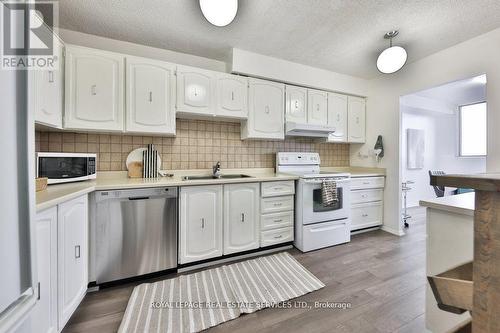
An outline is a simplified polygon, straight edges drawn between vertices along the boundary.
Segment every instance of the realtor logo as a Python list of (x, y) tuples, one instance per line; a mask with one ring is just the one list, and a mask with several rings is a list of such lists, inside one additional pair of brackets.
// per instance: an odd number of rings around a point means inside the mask
[(54, 34), (58, 15), (58, 3), (54, 1), (21, 2), (15, 1), (5, 1), (0, 4), (2, 21), (1, 28), (1, 44), (2, 48), (1, 57), (1, 69), (20, 70), (36, 69), (43, 70), (53, 70), (58, 68), (58, 43), (55, 43), (56, 38)]

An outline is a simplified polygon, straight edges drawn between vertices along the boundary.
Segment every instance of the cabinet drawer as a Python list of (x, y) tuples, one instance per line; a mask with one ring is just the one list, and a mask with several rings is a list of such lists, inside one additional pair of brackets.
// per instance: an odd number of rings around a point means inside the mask
[(290, 195), (295, 193), (294, 184), (294, 180), (290, 181), (286, 181), (268, 182), (263, 182), (261, 185), (261, 189), (262, 197), (270, 197), (277, 196)]
[(288, 212), (268, 214), (261, 215), (261, 230), (269, 230), (278, 228), (289, 227), (293, 227), (294, 215), (293, 211), (288, 211)]
[(302, 231), (303, 243), (304, 245), (301, 251), (310, 251), (339, 244), (345, 243), (350, 241), (350, 229), (348, 220), (342, 220), (340, 221), (327, 222), (304, 226)]
[(382, 201), (383, 199), (383, 189), (371, 189), (369, 190), (359, 190), (351, 191), (351, 204), (365, 203), (367, 202)]
[(294, 237), (294, 232), (293, 227), (286, 227), (288, 228), (283, 228), (261, 232), (261, 247), (264, 247), (282, 243), (287, 242), (293, 241)]
[(382, 224), (383, 210), (383, 205), (381, 201), (377, 202), (358, 204), (351, 205), (351, 230), (355, 230), (370, 227), (377, 226)]
[(383, 188), (385, 183), (385, 177), (363, 177), (359, 178), (351, 178), (351, 190), (361, 189), (378, 188)]
[(293, 195), (289, 196), (274, 197), (266, 198), (261, 198), (261, 213), (272, 213), (286, 211), (292, 211), (294, 208), (294, 196)]

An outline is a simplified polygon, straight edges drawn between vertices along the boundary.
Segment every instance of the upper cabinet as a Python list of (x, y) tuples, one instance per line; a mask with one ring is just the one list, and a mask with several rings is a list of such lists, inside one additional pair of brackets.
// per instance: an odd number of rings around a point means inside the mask
[(143, 58), (126, 56), (126, 119), (125, 128), (127, 132), (146, 133), (150, 133), (168, 135), (175, 135), (176, 130), (175, 123), (175, 95), (176, 89), (175, 72), (176, 66), (169, 63)]
[(241, 135), (242, 139), (271, 139), (284, 140), (284, 100), (285, 88), (284, 84), (256, 79), (249, 79), (249, 107), (248, 120), (242, 124), (242, 128)]
[(36, 123), (55, 128), (62, 129), (63, 99), (64, 65), (64, 60), (63, 52), (64, 46), (57, 38), (53, 39), (59, 44), (54, 48), (59, 50), (58, 58), (55, 70), (37, 70), (29, 71), (29, 105), (34, 114)]
[(307, 89), (305, 88), (287, 85), (286, 88), (286, 121), (290, 121), (300, 123), (307, 123)]
[(217, 75), (216, 82), (216, 105), (215, 116), (238, 119), (246, 119), (248, 115), (248, 78), (235, 75), (221, 73)]
[(67, 45), (66, 50), (65, 108), (64, 127), (69, 129), (88, 130), (119, 131), (123, 130), (124, 99), (123, 95), (124, 85), (124, 56), (120, 54), (77, 46)]
[(330, 134), (328, 140), (330, 142), (347, 142), (347, 128), (348, 100), (348, 96), (340, 94), (334, 93), (328, 93), (328, 125), (334, 128), (335, 132)]
[(323, 91), (315, 90), (308, 89), (307, 94), (308, 105), (307, 116), (307, 121), (309, 124), (322, 125), (327, 125), (328, 120), (327, 99), (327, 92)]
[(189, 116), (211, 116), (215, 115), (215, 73), (213, 72), (196, 68), (184, 66), (177, 66), (177, 114)]
[(348, 99), (348, 142), (355, 143), (365, 143), (365, 138), (366, 105), (366, 101), (364, 98), (349, 96)]

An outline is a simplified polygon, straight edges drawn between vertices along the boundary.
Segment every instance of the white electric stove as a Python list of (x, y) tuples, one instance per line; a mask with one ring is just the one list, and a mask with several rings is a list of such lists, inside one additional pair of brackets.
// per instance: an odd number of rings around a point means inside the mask
[[(279, 152), (276, 156), (276, 172), (292, 174), (300, 176), (296, 184), (295, 209), (295, 238), (294, 245), (302, 251), (306, 252), (343, 243), (350, 242), (350, 173), (320, 172), (320, 155), (315, 153)], [(334, 180), (337, 185), (338, 203), (328, 206), (323, 204), (321, 190), (323, 180)]]

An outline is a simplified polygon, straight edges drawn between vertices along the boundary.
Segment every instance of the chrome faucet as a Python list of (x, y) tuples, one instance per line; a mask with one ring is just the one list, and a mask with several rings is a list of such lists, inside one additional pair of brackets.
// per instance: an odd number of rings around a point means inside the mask
[(217, 178), (220, 178), (221, 176), (221, 164), (219, 160), (213, 167), (213, 176)]

